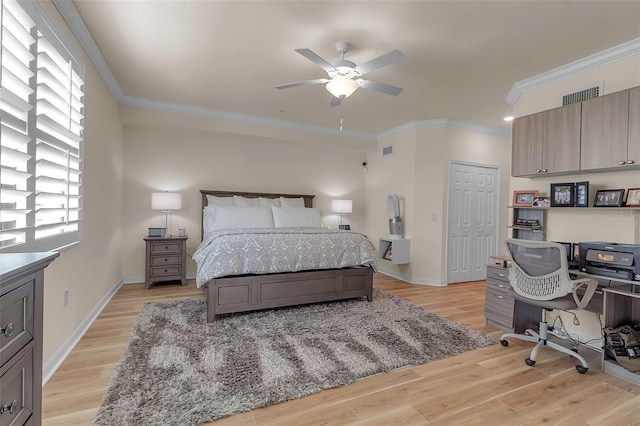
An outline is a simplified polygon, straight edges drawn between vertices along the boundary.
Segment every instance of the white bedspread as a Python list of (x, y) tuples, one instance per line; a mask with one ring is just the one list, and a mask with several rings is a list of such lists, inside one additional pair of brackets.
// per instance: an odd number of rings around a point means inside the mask
[(361, 265), (369, 265), (375, 269), (375, 248), (365, 235), (354, 232), (321, 228), (267, 228), (263, 229), (237, 229), (221, 230), (205, 233), (203, 241), (192, 257), (197, 264), (197, 287), (201, 286), (212, 279), (226, 276), (246, 274), (262, 274), (321, 269), (330, 269)]

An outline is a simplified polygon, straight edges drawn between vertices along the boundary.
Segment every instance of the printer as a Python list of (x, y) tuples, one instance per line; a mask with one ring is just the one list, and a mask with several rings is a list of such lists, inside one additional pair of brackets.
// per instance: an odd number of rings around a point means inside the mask
[(640, 281), (640, 245), (611, 243), (603, 242), (579, 242), (579, 270), (583, 272), (606, 277), (635, 281)]

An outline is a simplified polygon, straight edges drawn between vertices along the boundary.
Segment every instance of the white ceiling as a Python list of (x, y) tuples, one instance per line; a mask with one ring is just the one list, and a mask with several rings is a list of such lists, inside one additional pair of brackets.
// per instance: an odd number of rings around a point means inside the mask
[(379, 133), (412, 121), (446, 118), (498, 129), (511, 128), (502, 119), (512, 109), (505, 99), (514, 83), (640, 37), (640, 1), (211, 1), (120, 1), (73, 0), (74, 4), (121, 88), (126, 96), (333, 128), (339, 125), (340, 107), (328, 107), (330, 96), (323, 85), (305, 86), (283, 90), (273, 88), (277, 84), (326, 77), (323, 70), (293, 50), (307, 47), (331, 63), (339, 58), (334, 45), (341, 40), (352, 42), (352, 47), (346, 58), (360, 64), (396, 48), (407, 56), (404, 61), (367, 74), (368, 79), (403, 87), (404, 91), (398, 98), (360, 88), (344, 102), (344, 129), (367, 133)]

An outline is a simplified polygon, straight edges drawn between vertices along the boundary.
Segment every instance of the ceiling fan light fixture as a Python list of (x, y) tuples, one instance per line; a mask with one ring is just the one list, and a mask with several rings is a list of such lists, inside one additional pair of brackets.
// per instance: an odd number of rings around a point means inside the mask
[(359, 86), (357, 82), (349, 78), (337, 77), (328, 82), (326, 86), (327, 91), (337, 98), (342, 99), (347, 97), (351, 95)]

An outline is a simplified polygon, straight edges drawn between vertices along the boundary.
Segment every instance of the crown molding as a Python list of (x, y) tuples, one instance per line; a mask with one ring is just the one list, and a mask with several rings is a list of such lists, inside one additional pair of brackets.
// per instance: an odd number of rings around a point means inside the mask
[(378, 139), (375, 134), (345, 130), (341, 131), (339, 129), (268, 118), (246, 114), (216, 110), (173, 103), (168, 102), (164, 102), (128, 96), (124, 96), (120, 101), (121, 104), (135, 107), (165, 111), (173, 112), (242, 123), (247, 124), (273, 127), (277, 128), (336, 136), (375, 141)]
[(450, 127), (454, 127), (499, 137), (507, 138), (511, 139), (511, 132), (507, 130), (496, 129), (455, 120), (443, 119), (436, 119), (432, 120), (423, 120), (410, 122), (378, 134), (378, 141), (394, 135), (403, 133), (407, 131), (423, 128)]
[(112, 73), (80, 15), (71, 0), (51, 0), (69, 27), (103, 79), (115, 99), (119, 101), (124, 97), (124, 93)]
[(597, 53), (545, 72), (538, 75), (515, 83), (507, 95), (506, 100), (512, 106), (518, 99), (522, 93), (568, 77), (621, 60), (631, 56), (640, 54), (640, 37)]

